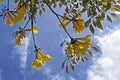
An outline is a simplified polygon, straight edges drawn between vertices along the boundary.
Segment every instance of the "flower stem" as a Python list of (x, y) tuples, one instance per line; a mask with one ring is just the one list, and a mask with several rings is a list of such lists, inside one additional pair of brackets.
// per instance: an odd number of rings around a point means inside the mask
[(33, 9), (34, 9), (32, 5), (32, 0), (30, 0), (30, 6), (31, 18), (31, 23), (32, 35), (34, 46), (36, 49), (36, 43), (34, 34), (33, 29), (33, 20), (34, 14)]

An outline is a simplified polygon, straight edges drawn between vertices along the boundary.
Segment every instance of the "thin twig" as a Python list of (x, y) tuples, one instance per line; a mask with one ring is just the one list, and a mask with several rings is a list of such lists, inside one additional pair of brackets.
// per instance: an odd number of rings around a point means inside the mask
[(31, 18), (29, 18), (24, 27), (24, 30), (26, 28)]
[(32, 34), (34, 45), (35, 49), (36, 47), (35, 36), (34, 37), (33, 26), (33, 18), (34, 14), (33, 10), (34, 8), (32, 6), (32, 0), (30, 0), (30, 6), (31, 18), (31, 22)]
[(65, 28), (62, 22), (59, 17), (59, 16), (64, 18), (64, 17), (56, 13), (49, 5), (46, 1), (47, 0), (44, 0), (49, 9), (54, 13), (52, 14), (56, 14), (55, 15), (58, 19), (61, 24), (62, 24), (63, 28), (66, 33), (70, 38), (71, 39), (72, 38), (68, 32)]
[(9, 10), (9, 0), (8, 0), (7, 7), (8, 12)]
[(28, 3), (30, 0), (28, 0), (25, 2), (18, 8), (14, 11), (11, 12), (15, 13)]

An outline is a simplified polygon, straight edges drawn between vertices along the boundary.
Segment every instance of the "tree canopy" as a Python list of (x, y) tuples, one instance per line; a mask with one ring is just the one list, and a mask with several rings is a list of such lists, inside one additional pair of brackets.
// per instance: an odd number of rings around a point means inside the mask
[[(42, 16), (46, 10), (46, 8), (49, 8), (52, 13), (56, 16), (59, 22), (58, 24), (60, 28), (62, 28), (65, 32), (70, 40), (70, 42), (69, 42), (65, 40), (62, 42), (61, 42), (60, 46), (64, 48), (65, 54), (64, 52), (65, 58), (65, 59), (62, 63), (62, 68), (66, 68), (65, 69), (68, 74), (68, 64), (70, 64), (71, 69), (74, 70), (74, 65), (81, 61), (84, 63), (85, 60), (88, 60), (88, 56), (94, 57), (92, 51), (99, 51), (96, 47), (92, 45), (92, 41), (90, 36), (96, 31), (96, 27), (97, 28), (101, 30), (104, 30), (105, 25), (102, 24), (102, 21), (107, 21), (111, 23), (113, 18), (117, 19), (118, 18), (118, 14), (115, 13), (115, 11), (120, 12), (120, 0), (14, 0), (14, 3), (10, 3), (10, 0), (6, 0), (8, 2), (7, 3), (1, 10), (0, 17), (3, 17), (4, 21), (5, 20), (4, 24), (7, 25), (14, 26), (14, 24), (17, 24), (23, 21), (26, 21), (25, 25), (24, 25), (14, 32), (15, 36), (15, 40), (14, 41), (15, 45), (20, 46), (22, 43), (22, 39), (25, 38), (26, 38), (27, 34), (25, 33), (32, 33), (32, 37), (34, 45), (35, 58), (32, 63), (32, 67), (36, 69), (42, 67), (43, 63), (44, 64), (52, 58), (50, 55), (46, 54), (42, 51), (42, 48), (38, 47), (36, 43), (36, 39), (34, 35), (38, 33), (39, 32), (39, 28), (35, 21), (36, 21), (36, 16)], [(72, 25), (73, 31), (77, 34), (81, 34), (85, 29), (89, 29), (90, 30), (92, 34), (86, 33), (87, 34), (83, 37), (75, 37), (70, 35), (68, 28), (70, 28)], [(57, 13), (54, 9), (58, 7), (64, 9), (64, 13), (62, 14)], [(14, 4), (15, 5), (13, 9), (12, 7), (11, 9), (10, 4)], [(1, 3), (0, 4), (5, 1), (5, 0), (0, 0)], [(87, 19), (84, 17), (85, 15), (87, 18)]]

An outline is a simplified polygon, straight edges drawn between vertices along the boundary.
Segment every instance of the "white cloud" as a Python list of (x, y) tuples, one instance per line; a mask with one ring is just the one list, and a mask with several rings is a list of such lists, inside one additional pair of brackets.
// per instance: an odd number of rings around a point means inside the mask
[(15, 50), (14, 48), (15, 51), (12, 52), (14, 52), (13, 57), (15, 54), (19, 54), (20, 60), (20, 68), (22, 69), (26, 68), (26, 64), (28, 53), (28, 47), (30, 43), (30, 37), (28, 35), (26, 38), (22, 39), (22, 45), (20, 46), (15, 46)]
[(77, 80), (75, 78), (71, 76), (69, 79), (70, 80)]
[[(69, 75), (62, 71), (59, 72), (55, 74), (56, 73), (52, 74), (52, 72), (50, 68), (48, 69), (46, 69), (45, 73), (46, 71), (50, 73), (47, 74), (45, 75), (48, 77), (47, 80), (76, 80), (74, 77)], [(49, 71), (50, 69), (50, 72)], [(67, 76), (66, 77), (66, 75), (67, 75)]]
[(1, 76), (2, 71), (0, 69), (0, 80), (3, 80), (2, 75)]
[(49, 65), (45, 64), (43, 67), (42, 73), (46, 75), (50, 75), (51, 73), (51, 67), (50, 69)]
[(66, 79), (63, 72), (59, 72), (61, 73), (57, 73), (56, 75), (52, 75), (50, 76), (50, 80), (66, 80)]
[(120, 63), (119, 58), (120, 60), (120, 41), (119, 43), (120, 39), (120, 30), (118, 30), (120, 29), (116, 30), (104, 36), (100, 37), (96, 37), (98, 40), (100, 44), (100, 46), (102, 50), (103, 53), (102, 54), (100, 57), (95, 59), (94, 57), (93, 61), (93, 64), (88, 71), (88, 80), (120, 80), (120, 75), (119, 77), (120, 71)]

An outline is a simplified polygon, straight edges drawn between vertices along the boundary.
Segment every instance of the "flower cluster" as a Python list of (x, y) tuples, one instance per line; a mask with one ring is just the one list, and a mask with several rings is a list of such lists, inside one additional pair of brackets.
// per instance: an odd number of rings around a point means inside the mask
[[(14, 10), (17, 10), (17, 11), (14, 12), (7, 12), (5, 16), (6, 16), (6, 19), (8, 19), (6, 21), (5, 24), (7, 24), (12, 26), (13, 24), (19, 23), (24, 18), (24, 14), (25, 14), (26, 9), (25, 6), (23, 6), (21, 7), (21, 4), (19, 4), (14, 8)], [(17, 8), (21, 7), (20, 9)], [(18, 9), (18, 10), (17, 9)]]
[(61, 22), (59, 26), (62, 27), (64, 27), (65, 30), (67, 26), (71, 21), (73, 24), (73, 28), (76, 34), (77, 33), (78, 34), (84, 30), (84, 19), (81, 18), (82, 14), (81, 12), (75, 12), (75, 14), (74, 12), (72, 16), (65, 13), (64, 14), (62, 18), (61, 16)]
[(80, 57), (85, 56), (87, 51), (91, 48), (91, 39), (88, 37), (91, 35), (86, 35), (85, 37), (81, 38), (77, 38), (72, 41), (70, 42), (72, 43), (67, 43), (65, 50), (66, 54), (68, 58), (71, 57)]
[(35, 50), (36, 54), (36, 56), (34, 60), (32, 62), (32, 67), (35, 69), (42, 67), (43, 63), (44, 64), (51, 59), (51, 56), (50, 55), (46, 55), (39, 50), (37, 50), (39, 49)]
[(15, 32), (16, 37), (14, 43), (18, 46), (22, 45), (21, 44), (21, 40), (26, 37), (26, 31), (32, 31), (30, 32), (34, 31), (32, 32), (36, 34), (37, 32), (38, 34), (38, 28), (35, 26), (33, 26), (33, 28), (24, 29), (20, 27), (18, 28), (20, 29)]

